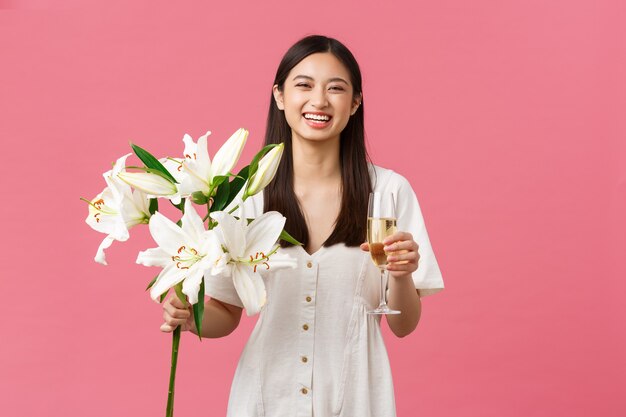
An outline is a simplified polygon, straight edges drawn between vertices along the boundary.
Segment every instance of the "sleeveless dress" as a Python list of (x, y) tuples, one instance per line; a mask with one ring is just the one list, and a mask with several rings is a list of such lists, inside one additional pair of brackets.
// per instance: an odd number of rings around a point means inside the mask
[[(336, 417), (392, 417), (396, 415), (392, 374), (380, 327), (381, 316), (365, 314), (367, 310), (375, 308), (379, 301), (380, 274), (367, 253), (359, 248), (336, 244), (309, 254), (300, 246), (279, 249), (298, 260), (298, 268), (266, 272), (263, 276), (267, 293), (267, 301), (241, 355), (231, 387), (227, 417)], [(370, 173), (374, 191), (390, 191), (396, 194), (397, 230), (410, 232), (419, 246), (420, 261), (412, 279), (421, 297), (435, 294), (444, 288), (442, 276), (430, 243), (416, 196), (408, 181), (398, 173), (370, 164)], [(230, 278), (206, 280), (206, 295), (227, 303), (243, 307)], [(247, 218), (263, 213), (263, 194), (259, 193), (245, 201)]]

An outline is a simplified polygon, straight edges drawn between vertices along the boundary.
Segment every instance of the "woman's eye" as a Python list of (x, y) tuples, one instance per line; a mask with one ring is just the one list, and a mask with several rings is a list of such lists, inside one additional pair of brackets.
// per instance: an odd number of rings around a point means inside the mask
[(335, 86), (331, 87), (331, 89), (335, 89), (339, 91), (343, 91), (343, 88), (338, 86)]
[(305, 83), (300, 83), (295, 86), (298, 86), (309, 87), (309, 85)]

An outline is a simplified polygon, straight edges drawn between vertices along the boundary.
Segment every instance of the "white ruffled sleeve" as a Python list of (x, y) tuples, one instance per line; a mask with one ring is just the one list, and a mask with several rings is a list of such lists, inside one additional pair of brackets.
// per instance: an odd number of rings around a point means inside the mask
[(429, 240), (423, 217), (416, 195), (408, 181), (402, 176), (396, 173), (395, 178), (398, 183), (396, 202), (397, 220), (397, 230), (411, 233), (414, 239), (419, 246), (418, 251), (420, 258), (418, 264), (418, 269), (413, 273), (412, 278), (416, 289), (418, 289), (421, 297), (423, 297), (437, 293), (444, 289), (444, 284), (441, 272)]

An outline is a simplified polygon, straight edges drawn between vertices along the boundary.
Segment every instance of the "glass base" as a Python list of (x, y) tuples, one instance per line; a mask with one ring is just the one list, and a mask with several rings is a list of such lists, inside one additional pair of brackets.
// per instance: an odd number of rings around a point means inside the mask
[(397, 310), (393, 310), (388, 307), (387, 305), (382, 305), (384, 306), (380, 306), (373, 310), (367, 311), (367, 314), (375, 314), (379, 315), (392, 314), (400, 314), (401, 312)]

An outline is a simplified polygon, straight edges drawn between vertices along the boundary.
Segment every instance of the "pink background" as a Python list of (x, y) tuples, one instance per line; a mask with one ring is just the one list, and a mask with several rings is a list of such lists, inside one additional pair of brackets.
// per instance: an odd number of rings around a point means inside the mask
[[(374, 162), (405, 174), (416, 190), (447, 289), (423, 302), (422, 320), (414, 334), (400, 340), (384, 328), (395, 379), (398, 416), (570, 416), (626, 416), (625, 248), (626, 242), (625, 10), (622, 1), (462, 0), (382, 2), (209, 2), (173, 7), (173, 2), (70, 2), (0, 0), (0, 137), (2, 141), (1, 270), (0, 415), (5, 416), (153, 416), (165, 413), (171, 336), (159, 332), (162, 310), (143, 290), (157, 271), (134, 264), (137, 252), (154, 245), (146, 228), (133, 229), (131, 240), (110, 247), (107, 268), (91, 261), (102, 236), (83, 223), (88, 209), (79, 196), (93, 198), (105, 185), (100, 175), (135, 142), (161, 155), (180, 155), (185, 131), (196, 137), (212, 129), (211, 152), (240, 126), (252, 131), (244, 157), (247, 161), (261, 144), (273, 76), (284, 51), (300, 37), (317, 32), (340, 39), (353, 51), (363, 70), (367, 137)], [(179, 416), (224, 416), (233, 371), (255, 319), (246, 319), (230, 338), (199, 341), (190, 333), (182, 336), (175, 410)]]

